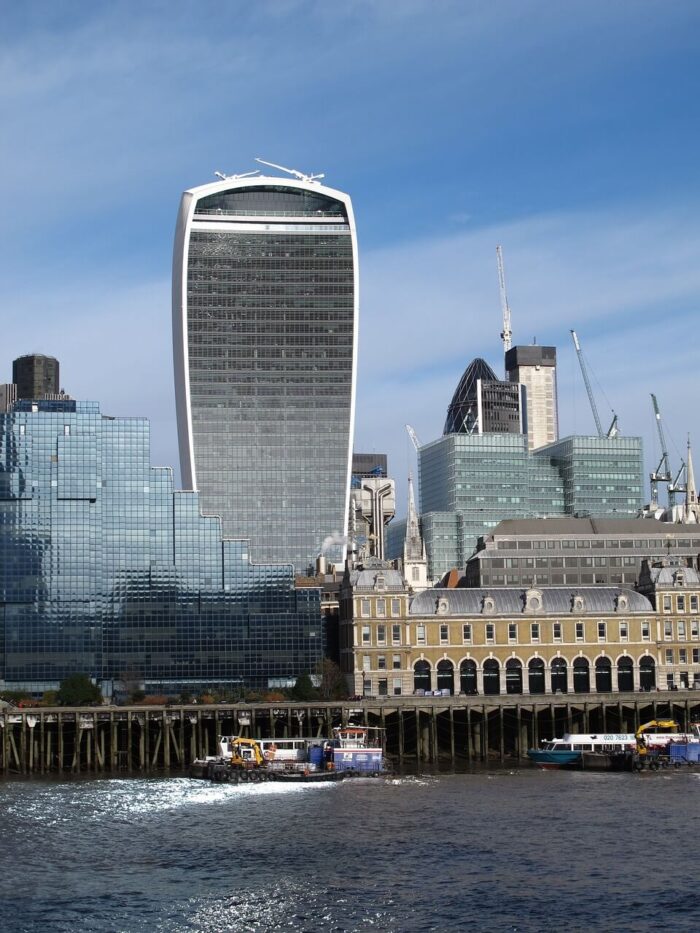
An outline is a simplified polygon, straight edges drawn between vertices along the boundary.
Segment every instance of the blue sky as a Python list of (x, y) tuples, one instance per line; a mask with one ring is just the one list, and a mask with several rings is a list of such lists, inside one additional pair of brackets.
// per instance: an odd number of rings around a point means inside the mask
[(500, 370), (500, 308), (494, 246), (503, 244), (515, 343), (536, 340), (559, 347), (560, 433), (591, 433), (593, 424), (568, 332), (577, 329), (592, 371), (603, 421), (614, 406), (624, 433), (643, 435), (649, 462), (659, 457), (648, 393), (659, 396), (675, 462), (697, 429), (700, 208), (700, 4), (678, 0), (452, 2), (448, 0), (263, 0), (259, 2), (32, 2), (5, 6), (0, 37), (0, 165), (4, 206), (0, 231), (0, 300), (6, 380), (13, 356), (36, 350), (60, 357), (65, 389), (78, 397), (98, 399), (109, 415), (148, 415), (153, 425), (153, 463), (177, 465), (170, 340), (170, 267), (174, 224), (181, 190), (213, 179), (213, 171), (240, 172), (253, 168), (255, 155), (314, 173), (353, 196), (360, 244), (362, 297), (356, 450), (386, 451), (403, 498), (406, 473), (415, 465), (403, 424), (411, 422), (424, 442), (440, 435), (449, 399), (467, 362), (479, 354)]

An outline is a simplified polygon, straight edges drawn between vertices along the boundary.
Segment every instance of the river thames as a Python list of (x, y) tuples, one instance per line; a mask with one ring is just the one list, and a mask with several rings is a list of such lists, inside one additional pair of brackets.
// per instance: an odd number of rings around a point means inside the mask
[(699, 830), (700, 774), (685, 772), (630, 774), (547, 772), (525, 769), (360, 780), (316, 786), (212, 785), (179, 778), (12, 780), (1, 783), (2, 929), (7, 933), (18, 931), (306, 931), (488, 931), (697, 929), (696, 855)]

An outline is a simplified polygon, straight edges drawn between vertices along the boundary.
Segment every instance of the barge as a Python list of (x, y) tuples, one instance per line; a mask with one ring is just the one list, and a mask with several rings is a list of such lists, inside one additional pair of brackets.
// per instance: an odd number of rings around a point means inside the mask
[(331, 740), (303, 737), (291, 739), (261, 738), (255, 739), (239, 736), (219, 736), (219, 754), (195, 760), (190, 767), (190, 776), (219, 783), (250, 783), (268, 781), (293, 782), (334, 782), (350, 777), (385, 776), (391, 773), (390, 764), (384, 756), (381, 730), (358, 726), (334, 727)]

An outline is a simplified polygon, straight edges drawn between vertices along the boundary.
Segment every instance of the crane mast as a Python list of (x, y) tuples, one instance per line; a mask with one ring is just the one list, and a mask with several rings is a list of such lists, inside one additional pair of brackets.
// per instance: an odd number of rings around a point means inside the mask
[(605, 436), (603, 432), (595, 400), (579, 342), (575, 330), (570, 330), (578, 359), (581, 371), (588, 396), (598, 435), (601, 438)]
[(512, 343), (511, 314), (507, 299), (502, 248), (499, 244), (496, 248), (501, 304), (503, 320), (503, 329), (500, 335), (503, 343), (504, 350), (504, 354), (511, 349)]
[(656, 396), (652, 393), (651, 397), (661, 450), (661, 459), (656, 469), (650, 474), (651, 496), (651, 505), (655, 508), (658, 504), (658, 484), (662, 482), (667, 484), (670, 506), (675, 498), (675, 485), (672, 481), (668, 454), (661, 416)]

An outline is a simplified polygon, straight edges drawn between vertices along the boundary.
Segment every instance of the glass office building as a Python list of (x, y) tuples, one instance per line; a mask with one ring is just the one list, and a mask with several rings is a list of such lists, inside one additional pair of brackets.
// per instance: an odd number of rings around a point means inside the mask
[(215, 686), (266, 688), (314, 669), (323, 654), (319, 589), (295, 587), (292, 565), (253, 565), (247, 542), (222, 538), (219, 518), (201, 516), (197, 492), (175, 492), (170, 468), (150, 468), (149, 424), (144, 418), (106, 418), (94, 402), (40, 400), (15, 402), (12, 411), (0, 415), (0, 685), (37, 690), (53, 688), (70, 673), (86, 673), (104, 684), (127, 677), (144, 681), (147, 690), (169, 692)]
[[(488, 533), (501, 521), (528, 517), (597, 516), (628, 518), (637, 514), (643, 505), (643, 458), (641, 437), (604, 438), (572, 436), (534, 451), (528, 451), (527, 435), (505, 434), (449, 434), (420, 448), (418, 454), (421, 526), (429, 563), (429, 574), (434, 580), (453, 567), (462, 569), (476, 547), (478, 537)], [(399, 557), (399, 525), (387, 537), (389, 558)]]
[(299, 572), (306, 572), (323, 549), (331, 559), (342, 560), (348, 511), (354, 405), (358, 305), (356, 230), (349, 196), (307, 179), (233, 177), (184, 192), (176, 230), (173, 270), (173, 316), (176, 399), (183, 485), (199, 491), (204, 511), (222, 516), (224, 533), (249, 539), (255, 561), (291, 561)]

